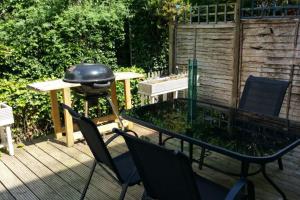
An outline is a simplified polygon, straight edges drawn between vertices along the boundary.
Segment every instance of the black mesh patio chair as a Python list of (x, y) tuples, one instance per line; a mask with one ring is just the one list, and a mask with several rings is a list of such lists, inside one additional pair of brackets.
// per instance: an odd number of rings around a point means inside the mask
[(262, 77), (255, 77), (250, 75), (246, 81), (246, 82), (238, 108), (242, 110), (248, 111), (271, 116), (278, 116), (283, 102), (286, 91), (289, 85), (288, 81), (275, 80), (273, 79)]
[(185, 199), (190, 200), (218, 200), (224, 199), (229, 200), (246, 198), (251, 200), (255, 198), (254, 188), (253, 184), (245, 179), (240, 179), (230, 190), (222, 186), (215, 183), (195, 174), (192, 169), (189, 158), (179, 151), (170, 150), (163, 147), (140, 139), (132, 136), (118, 129), (113, 129), (114, 132), (123, 136), (132, 156), (142, 180), (145, 190), (143, 197), (143, 199), (175, 200), (181, 200)]
[[(241, 110), (271, 116), (275, 116), (275, 117), (279, 116), (280, 111), (284, 98), (287, 89), (289, 85), (288, 81), (275, 80), (273, 79), (262, 77), (255, 77), (250, 75), (246, 81), (245, 85), (239, 105), (238, 109)], [(200, 170), (203, 164), (203, 160), (205, 155), (205, 149), (202, 149), (199, 165)], [(283, 170), (282, 158), (278, 158), (278, 164), (280, 169)]]
[(67, 110), (71, 115), (74, 121), (78, 126), (84, 137), (91, 151), (95, 158), (92, 168), (89, 175), (88, 179), (80, 199), (84, 199), (86, 193), (90, 182), (97, 164), (113, 178), (116, 182), (122, 186), (122, 190), (119, 199), (121, 200), (125, 198), (126, 193), (128, 186), (132, 186), (140, 183), (140, 178), (130, 154), (129, 150), (127, 152), (112, 158), (106, 146), (112, 141), (120, 135), (115, 134), (111, 137), (105, 142), (99, 132), (97, 127), (92, 120), (80, 115), (68, 106), (67, 105), (61, 104), (62, 107)]

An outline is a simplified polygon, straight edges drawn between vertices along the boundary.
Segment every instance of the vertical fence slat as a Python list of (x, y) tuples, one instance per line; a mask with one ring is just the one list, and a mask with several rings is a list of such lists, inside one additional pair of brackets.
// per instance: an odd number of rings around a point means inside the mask
[(191, 7), (190, 10), (190, 24), (192, 24), (192, 19), (193, 11), (193, 7)]
[(254, 14), (254, 0), (252, 0), (251, 3), (251, 16), (255, 15)]
[(198, 14), (198, 23), (200, 23), (200, 6), (197, 6)]
[(218, 4), (216, 4), (214, 5), (215, 9), (215, 23), (217, 23), (218, 13)]
[(290, 83), (288, 91), (287, 103), (287, 107), (286, 118), (288, 119), (289, 117), (291, 104), (292, 92), (294, 76), (296, 61), (295, 63), (296, 57), (296, 53), (298, 41), (299, 35), (299, 26), (300, 28), (299, 19), (296, 23), (294, 37), (294, 49), (293, 62), (292, 69), (291, 69), (289, 81)]
[(208, 25), (209, 21), (209, 5), (207, 5), (206, 8), (206, 22)]
[(235, 23), (234, 38), (234, 42), (233, 51), (234, 49), (233, 58), (233, 66), (232, 79), (233, 83), (232, 85), (231, 102), (230, 102), (232, 107), (237, 107), (237, 105), (239, 98), (239, 77), (240, 69), (239, 71), (240, 65), (240, 59), (241, 61), (240, 51), (242, 51), (242, 48), (240, 48), (241, 44), (241, 39), (240, 41), (241, 36), (241, 32), (240, 13), (240, 8), (241, 0), (237, 0), (235, 7), (235, 17), (236, 15)]
[(225, 24), (227, 21), (227, 4), (228, 6), (227, 1), (224, 6), (224, 20)]

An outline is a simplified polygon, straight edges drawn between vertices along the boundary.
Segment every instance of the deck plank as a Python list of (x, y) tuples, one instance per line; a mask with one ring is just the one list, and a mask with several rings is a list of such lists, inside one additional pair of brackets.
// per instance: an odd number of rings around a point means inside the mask
[(20, 161), (29, 168), (30, 168), (33, 173), (41, 179), (50, 187), (64, 199), (67, 200), (79, 199), (81, 197), (80, 196), (79, 192), (72, 187), (65, 181), (62, 178), (52, 171), (37, 159), (33, 157), (33, 156), (23, 149), (18, 151), (17, 151), (15, 155), (19, 160)]
[[(135, 185), (137, 186), (132, 186), (128, 188), (128, 194), (129, 194), (137, 199), (141, 199), (142, 194), (143, 192), (143, 188), (140, 187), (142, 186)], [(94, 157), (93, 156), (88, 146), (81, 143), (79, 143), (73, 147), (90, 157)], [(112, 156), (113, 157), (120, 154), (121, 153), (125, 151), (120, 150), (120, 146), (116, 143), (112, 142), (111, 146), (108, 148)], [(96, 172), (104, 176), (109, 179), (110, 177), (100, 168), (96, 168)]]
[(15, 200), (15, 199), (5, 187), (0, 180), (0, 199), (11, 200)]
[(18, 178), (36, 195), (39, 199), (52, 200), (63, 200), (63, 198), (61, 197), (38, 177), (17, 159), (13, 157), (11, 157), (7, 155), (3, 155), (1, 159), (2, 159), (3, 163), (15, 174), (17, 174)]
[[(50, 144), (52, 142), (42, 142), (37, 144), (38, 148), (39, 147), (45, 151), (49, 152), (49, 155), (55, 156), (55, 158), (59, 161), (64, 163), (67, 167), (71, 169), (77, 174), (82, 177), (86, 179), (89, 175), (90, 169), (82, 163), (60, 150)], [(117, 199), (119, 195), (121, 192), (121, 187), (116, 183), (114, 184), (107, 180), (108, 181), (101, 181), (104, 177), (97, 176), (97, 173), (95, 173), (91, 182), (91, 186), (92, 185), (101, 191), (101, 192), (106, 194), (113, 199)], [(74, 149), (77, 152), (72, 153), (73, 148), (68, 148), (68, 151), (73, 154), (77, 153), (77, 155), (81, 155)], [(129, 200), (134, 200), (135, 198), (131, 196), (127, 196)], [(90, 158), (87, 162), (91, 165), (93, 160)], [(98, 165), (97, 168), (99, 168)], [(113, 191), (115, 192), (110, 192)]]
[[(121, 191), (121, 187), (105, 172), (99, 167), (96, 167), (96, 172), (93, 177), (92, 181), (94, 180), (93, 184), (96, 184), (96, 186), (102, 188), (104, 183), (105, 187), (105, 190), (109, 192), (115, 190), (114, 198), (117, 198), (116, 194), (119, 195)], [(93, 158), (91, 156), (84, 153), (75, 148), (69, 148), (65, 146), (56, 143), (52, 141), (48, 143), (58, 149), (57, 150), (66, 154), (82, 164), (83, 165), (89, 168), (91, 167)], [(135, 193), (131, 192), (131, 188), (129, 191), (126, 195), (126, 199), (131, 200), (140, 199), (141, 197), (141, 189), (139, 189), (139, 192)], [(86, 144), (85, 147), (87, 147)]]
[[(16, 149), (16, 158), (4, 155), (0, 159), (0, 199), (19, 199), (30, 200), (35, 198), (44, 199), (42, 195), (48, 195), (52, 192), (52, 199), (65, 199), (70, 200), (79, 198), (88, 173), (91, 167), (93, 158), (88, 146), (82, 143), (77, 143), (73, 147), (69, 148), (60, 144), (54, 140), (47, 141), (42, 139), (34, 140), (34, 144), (24, 147), (24, 149)], [(280, 172), (276, 161), (267, 165), (267, 171), (270, 176), (282, 189), (286, 194), (289, 200), (300, 200), (300, 146), (283, 157), (284, 170)], [(120, 193), (120, 186), (99, 167), (97, 167), (91, 183), (91, 187), (88, 193), (87, 199), (116, 199)], [(280, 195), (274, 190), (261, 174), (254, 176), (248, 178), (254, 182), (256, 189), (256, 200), (277, 200), (281, 199)], [(219, 173), (206, 167), (201, 170), (198, 169), (198, 165), (194, 162), (193, 167), (195, 172), (219, 184), (229, 187), (237, 180), (237, 177), (233, 177)], [(235, 160), (219, 154), (211, 152), (204, 162), (222, 167), (227, 170), (236, 171), (240, 169), (240, 163)], [(121, 136), (109, 144), (109, 149), (113, 157), (128, 150)], [(154, 131), (134, 125), (134, 130), (140, 135), (145, 136), (154, 143), (158, 143), (158, 135)], [(142, 186), (129, 187), (126, 200), (141, 199), (143, 188)], [(167, 142), (166, 148), (179, 149), (179, 140), (172, 139)], [(195, 157), (199, 156), (200, 151), (200, 147), (194, 147)], [(185, 145), (185, 153), (188, 153), (188, 145)], [(27, 196), (22, 195), (23, 190), (27, 191)], [(21, 185), (22, 189), (15, 187)], [(7, 176), (1, 176), (3, 172)], [(104, 137), (106, 140), (109, 135)]]
[[(118, 137), (109, 144), (108, 148), (110, 153), (113, 158), (121, 153), (123, 153), (128, 150), (124, 141), (122, 138), (123, 137)], [(137, 198), (135, 199), (141, 199), (141, 198), (143, 191), (140, 186), (136, 185), (137, 186), (132, 186), (128, 188), (128, 193), (131, 194)], [(93, 157), (93, 156), (88, 146), (83, 144), (84, 143), (79, 143), (73, 148), (75, 148), (82, 152), (91, 157)], [(105, 176), (107, 176), (107, 174), (102, 172), (104, 171), (100, 169), (101, 168), (97, 168), (101, 170), (98, 170), (97, 172), (102, 174)], [(123, 140), (123, 143), (120, 144), (116, 142), (118, 140)], [(108, 135), (104, 137), (105, 142), (106, 140), (106, 139), (110, 137), (110, 135)]]
[[(29, 153), (34, 157), (39, 159), (42, 163), (54, 173), (61, 177), (65, 182), (69, 184), (69, 186), (75, 189), (80, 196), (81, 193), (86, 183), (85, 179), (84, 179), (77, 174), (73, 171), (54, 158), (49, 155), (47, 151), (47, 153), (35, 145), (30, 145), (25, 147), (26, 151)], [(86, 196), (89, 199), (98, 199), (100, 198), (104, 200), (108, 199), (112, 199), (105, 194), (101, 192), (99, 192), (99, 190), (92, 186), (90, 186), (89, 189), (91, 192), (87, 193)], [(79, 199), (79, 196), (78, 198), (75, 199)]]
[[(94, 158), (90, 155), (90, 156), (75, 148), (69, 148), (63, 145), (58, 144), (55, 142), (49, 142), (49, 144), (56, 148), (59, 151), (66, 154), (78, 162), (87, 167), (87, 170), (89, 170), (92, 166)], [(104, 171), (100, 169), (99, 170), (97, 166), (95, 172), (93, 179), (100, 180), (105, 179), (102, 181), (106, 181), (110, 182), (108, 184), (110, 185), (105, 185), (110, 188), (108, 189), (112, 189), (114, 190), (119, 188), (119, 186), (116, 182), (115, 184), (114, 181), (111, 177), (107, 176), (108, 175), (102, 172)], [(84, 145), (85, 147), (87, 146), (85, 145)], [(100, 173), (97, 172), (100, 171)]]
[(38, 200), (37, 196), (28, 188), (23, 183), (16, 175), (11, 172), (9, 168), (8, 169), (2, 161), (0, 161), (0, 180), (6, 187), (15, 198), (15, 199), (20, 200), (27, 199)]

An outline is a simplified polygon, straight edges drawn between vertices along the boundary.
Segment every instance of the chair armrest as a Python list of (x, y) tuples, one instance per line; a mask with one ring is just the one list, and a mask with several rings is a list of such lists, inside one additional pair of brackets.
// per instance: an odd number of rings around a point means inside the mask
[(226, 200), (234, 200), (244, 187), (248, 187), (247, 186), (248, 181), (245, 179), (239, 179), (230, 190), (225, 199)]
[(133, 133), (134, 136), (138, 138), (138, 134), (134, 131), (129, 129), (127, 129), (123, 131), (127, 133), (129, 132)]
[[(123, 134), (123, 132), (124, 131), (122, 131), (116, 128), (113, 128), (112, 131), (114, 133), (116, 133), (108, 139), (105, 143), (106, 146), (111, 143), (114, 139)], [(125, 133), (130, 132), (134, 134), (134, 136), (138, 137), (137, 133), (131, 130), (125, 130), (124, 132), (125, 132), (127, 132)]]
[(62, 103), (59, 104), (59, 105), (62, 110), (66, 109), (71, 115), (73, 117), (71, 118), (80, 119), (81, 115), (76, 112), (70, 107)]
[(105, 143), (106, 146), (110, 144), (113, 140), (119, 136), (120, 136), (120, 135), (116, 133), (108, 139)]

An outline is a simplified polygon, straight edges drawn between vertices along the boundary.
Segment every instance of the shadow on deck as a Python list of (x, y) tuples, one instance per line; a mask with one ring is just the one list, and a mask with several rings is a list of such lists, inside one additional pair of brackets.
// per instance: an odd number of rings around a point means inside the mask
[[(93, 158), (87, 146), (83, 143), (78, 143), (69, 148), (51, 139), (40, 139), (33, 142), (20, 149), (16, 149), (16, 154), (13, 158), (3, 153), (0, 159), (0, 199), (20, 199), (24, 200), (47, 199), (52, 200), (79, 199), (89, 173), (92, 164)], [(269, 164), (267, 168), (271, 178), (280, 186), (287, 195), (289, 199), (295, 200), (300, 199), (300, 148), (297, 148), (283, 158), (284, 170), (280, 171), (276, 162)], [(96, 172), (93, 177), (85, 199), (96, 199), (107, 200), (118, 199), (121, 190), (120, 186), (99, 167), (96, 167)], [(277, 193), (265, 180), (260, 174), (249, 178), (254, 182), (256, 190), (256, 198), (262, 200), (268, 200), (281, 199)], [(203, 170), (198, 170), (198, 166), (194, 164), (195, 171), (201, 175), (225, 186), (229, 187), (235, 182), (236, 178), (219, 173), (204, 167)], [(227, 170), (234, 171), (239, 170), (239, 163), (236, 161), (213, 152), (205, 161), (216, 166), (221, 166)], [(122, 138), (119, 138), (110, 145), (109, 149), (113, 156), (128, 150)], [(143, 186), (135, 186), (129, 188), (126, 199), (131, 200), (141, 199), (143, 191)], [(135, 126), (135, 130), (141, 135), (149, 137), (152, 141), (157, 142), (158, 138), (156, 134), (149, 129), (145, 129)], [(177, 148), (179, 144), (177, 140), (172, 140), (166, 145), (170, 148)], [(199, 149), (195, 148), (196, 156), (199, 154)]]

